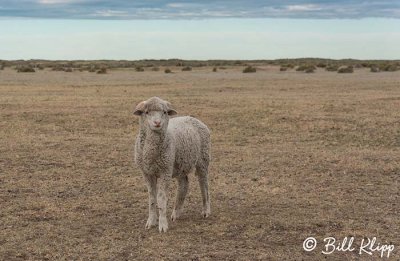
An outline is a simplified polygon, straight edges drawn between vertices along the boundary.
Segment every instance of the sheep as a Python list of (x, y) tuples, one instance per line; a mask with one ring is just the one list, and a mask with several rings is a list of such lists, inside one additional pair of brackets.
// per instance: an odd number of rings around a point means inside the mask
[(202, 197), (202, 216), (205, 218), (211, 214), (210, 203), (210, 198), (208, 188), (208, 167), (211, 159), (210, 150), (210, 132), (207, 126), (199, 120), (190, 116), (175, 117), (171, 118), (169, 117), (177, 114), (169, 102), (157, 97), (153, 97), (145, 101), (140, 102), (136, 107), (134, 111), (134, 115), (140, 116), (139, 125), (139, 132), (136, 139), (135, 148), (135, 163), (141, 170), (147, 186), (149, 199), (149, 215), (145, 228), (149, 229), (153, 226), (157, 226), (157, 217), (156, 200), (159, 213), (158, 223), (159, 227), (159, 232), (167, 232), (168, 228), (168, 222), (166, 216), (168, 185), (171, 177), (176, 178), (178, 182), (178, 186), (175, 204), (173, 210), (171, 217), (172, 221), (176, 221), (181, 216), (183, 204), (188, 191), (189, 182), (188, 175), (194, 168), (199, 183)]

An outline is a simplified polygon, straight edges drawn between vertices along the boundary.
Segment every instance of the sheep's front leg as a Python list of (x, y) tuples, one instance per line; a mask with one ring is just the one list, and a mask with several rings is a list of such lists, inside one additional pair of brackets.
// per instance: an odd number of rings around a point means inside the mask
[(159, 211), (159, 231), (162, 232), (167, 232), (168, 228), (168, 223), (166, 215), (167, 206), (168, 194), (167, 196), (168, 190), (169, 176), (167, 175), (163, 175), (158, 179), (157, 184), (157, 203)]
[(157, 180), (155, 176), (144, 175), (144, 176), (148, 190), (149, 200), (149, 214), (147, 222), (145, 228), (149, 229), (157, 224), (157, 210), (156, 206), (157, 188)]

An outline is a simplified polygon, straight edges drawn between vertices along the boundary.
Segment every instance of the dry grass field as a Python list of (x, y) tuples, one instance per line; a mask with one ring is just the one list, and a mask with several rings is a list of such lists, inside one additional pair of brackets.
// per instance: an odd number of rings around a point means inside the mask
[[(312, 74), (293, 71), (279, 72), (279, 68), (266, 66), (251, 74), (243, 74), (238, 66), (215, 72), (208, 66), (184, 72), (172, 67), (173, 74), (165, 74), (163, 67), (159, 72), (126, 70), (111, 70), (102, 75), (85, 72), (68, 73), (45, 70), (34, 73), (18, 73), (8, 68), (0, 72), (0, 260), (380, 260), (379, 253), (359, 255), (357, 251), (322, 255), (322, 240), (330, 235), (338, 239), (355, 236), (355, 246), (365, 237), (375, 237), (383, 244), (395, 244), (395, 249), (388, 260), (400, 260), (400, 72), (371, 73), (366, 69), (357, 69), (351, 75), (319, 70)], [(160, 234), (157, 229), (144, 230), (147, 214), (147, 191), (140, 172), (133, 164), (133, 146), (138, 128), (138, 119), (131, 115), (135, 104), (152, 96), (159, 96), (171, 102), (180, 115), (193, 115), (207, 124), (212, 131), (212, 161), (210, 172), (212, 215), (207, 220), (201, 217), (201, 201), (197, 180), (191, 174), (190, 189), (182, 219), (171, 224), (168, 233)], [(303, 240), (314, 235), (319, 243), (313, 252), (304, 252)], [(170, 190), (170, 199), (175, 197), (175, 181)], [(167, 213), (172, 211), (172, 199)]]

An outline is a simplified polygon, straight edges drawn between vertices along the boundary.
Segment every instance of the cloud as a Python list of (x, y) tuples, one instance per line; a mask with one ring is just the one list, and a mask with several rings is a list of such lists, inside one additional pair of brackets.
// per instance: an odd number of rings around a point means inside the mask
[(305, 4), (301, 5), (290, 5), (286, 6), (286, 9), (289, 11), (314, 11), (321, 10), (322, 8), (316, 5), (312, 4)]
[(128, 16), (128, 13), (126, 11), (110, 10), (99, 10), (94, 13), (93, 16), (98, 17), (124, 17)]
[(68, 0), (39, 0), (38, 3), (43, 4), (69, 4), (78, 2), (80, 1)]
[(188, 0), (157, 0), (147, 1), (115, 0), (111, 1), (101, 0), (24, 0), (20, 1), (8, 0), (0, 0), (0, 17), (22, 17), (45, 18), (86, 19), (199, 19), (232, 17), (233, 18), (302, 18), (325, 19), (357, 19), (371, 17), (400, 18), (400, 0), (383, 0), (379, 1), (361, 0), (289, 0), (285, 1), (273, 0), (204, 0), (200, 1)]
[(181, 8), (185, 7), (185, 4), (183, 3), (169, 3), (165, 6), (173, 8)]

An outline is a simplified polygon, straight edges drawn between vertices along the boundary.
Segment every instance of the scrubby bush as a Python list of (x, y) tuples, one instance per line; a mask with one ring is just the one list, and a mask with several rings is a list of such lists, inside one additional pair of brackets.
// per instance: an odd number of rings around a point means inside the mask
[(338, 73), (353, 73), (354, 69), (353, 70), (353, 66), (346, 66), (348, 67), (343, 67), (339, 68)]
[(164, 73), (165, 72), (166, 73), (172, 73), (172, 72), (169, 68), (165, 69)]
[(329, 65), (326, 67), (326, 71), (333, 71), (331, 72), (336, 71), (338, 70), (338, 66), (336, 65)]
[(243, 73), (255, 73), (256, 72), (256, 68), (251, 66), (247, 66), (243, 71)]
[(32, 66), (28, 65), (21, 65), (23, 66), (19, 66), (16, 68), (18, 73), (31, 73), (35, 72), (34, 68)]
[(382, 66), (381, 64), (380, 70), (383, 71), (393, 72), (398, 70), (398, 68), (396, 64), (383, 64)]
[(306, 72), (307, 70), (308, 74), (310, 72), (314, 72), (315, 69), (316, 71), (316, 66), (312, 65), (301, 65), (297, 67), (296, 70), (297, 71), (302, 71)]
[(145, 71), (143, 67), (139, 66), (138, 65), (135, 69), (136, 72), (144, 72)]
[(280, 69), (280, 71), (287, 71), (289, 69), (286, 67), (281, 66)]
[(296, 70), (297, 71), (303, 71), (308, 67), (305, 65), (301, 65), (297, 67)]
[(106, 74), (107, 72), (107, 68), (105, 67), (100, 68), (97, 72), (97, 74)]
[(159, 71), (161, 69), (158, 67), (154, 67), (153, 66), (152, 71)]
[(186, 66), (182, 68), (182, 71), (192, 71), (192, 68), (190, 66)]
[(212, 71), (215, 72), (217, 72), (217, 67), (214, 67)]
[(321, 68), (325, 68), (328, 66), (324, 63), (319, 63), (318, 62), (317, 67)]
[(52, 67), (52, 71), (65, 71), (65, 68), (61, 66), (54, 66), (56, 67)]
[(311, 70), (315, 70), (317, 68), (313, 65), (301, 65), (297, 67), (296, 71), (305, 71), (309, 69)]
[(67, 69), (66, 67), (64, 71), (67, 72), (72, 72), (73, 71), (72, 68), (68, 67)]
[(370, 72), (375, 72), (373, 73), (379, 72), (380, 72), (380, 71), (379, 67), (375, 66), (371, 66), (370, 68)]

